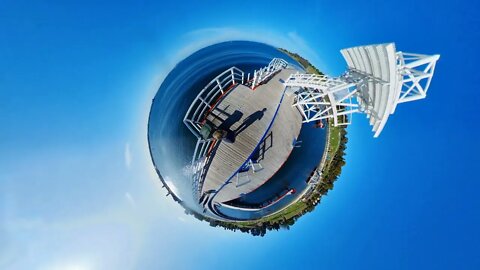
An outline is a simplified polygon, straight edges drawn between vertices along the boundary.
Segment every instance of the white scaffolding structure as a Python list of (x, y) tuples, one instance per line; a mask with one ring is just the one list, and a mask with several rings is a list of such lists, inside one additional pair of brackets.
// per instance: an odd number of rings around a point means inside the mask
[(400, 67), (398, 71), (402, 78), (401, 90), (397, 99), (397, 103), (401, 103), (425, 98), (434, 72), (436, 61), (439, 59), (439, 55), (423, 55), (401, 52), (397, 52), (397, 66)]
[(360, 112), (365, 113), (370, 123), (373, 127), (374, 137), (378, 137), (387, 122), (389, 115), (394, 113), (396, 106), (401, 103), (425, 98), (433, 75), (436, 62), (440, 55), (427, 55), (397, 52), (393, 43), (356, 47), (340, 50), (347, 63), (349, 69), (342, 76), (335, 78), (323, 75), (303, 74), (294, 74), (285, 82), (285, 86), (297, 88), (295, 105), (299, 108), (303, 115), (305, 122), (327, 119), (333, 119), (334, 126), (351, 124), (351, 113)]
[(358, 111), (357, 105), (352, 98), (356, 92), (355, 85), (339, 78), (331, 78), (323, 75), (309, 74), (292, 74), (284, 84), (285, 86), (302, 88), (297, 92), (296, 101), (293, 105), (298, 107), (304, 118), (304, 123), (325, 119), (333, 118), (334, 126), (349, 124), (351, 117), (337, 117), (351, 114)]

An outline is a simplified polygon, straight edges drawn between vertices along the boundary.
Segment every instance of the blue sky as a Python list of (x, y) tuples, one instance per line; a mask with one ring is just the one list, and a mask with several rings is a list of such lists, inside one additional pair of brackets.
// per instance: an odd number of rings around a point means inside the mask
[[(310, 1), (237, 2), (195, 1), (104, 1), (81, 1), (67, 4), (62, 1), (7, 1), (0, 7), (0, 269), (237, 269), (241, 268), (286, 269), (480, 269), (480, 225), (477, 164), (479, 146), (477, 73), (479, 29), (478, 3), (473, 1), (395, 1)], [(178, 61), (199, 48), (228, 39), (246, 39), (267, 42), (302, 54), (328, 74), (337, 75), (346, 68), (339, 49), (351, 46), (395, 41), (398, 49), (408, 52), (441, 54), (427, 100), (399, 105), (379, 139), (373, 139), (365, 118), (357, 116), (349, 130), (347, 161), (342, 177), (316, 210), (300, 219), (290, 231), (272, 232), (262, 239), (214, 228), (183, 214), (182, 208), (165, 195), (153, 170), (146, 143), (146, 121), (151, 100), (162, 80)]]

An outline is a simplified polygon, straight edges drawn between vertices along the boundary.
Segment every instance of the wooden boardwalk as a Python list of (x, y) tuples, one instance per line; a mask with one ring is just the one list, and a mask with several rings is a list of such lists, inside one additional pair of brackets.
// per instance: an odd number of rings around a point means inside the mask
[[(265, 133), (273, 118), (284, 89), (282, 82), (286, 80), (290, 74), (295, 73), (295, 69), (284, 69), (266, 83), (259, 86), (254, 90), (242, 85), (238, 86), (223, 99), (206, 119), (223, 129), (229, 130), (231, 135), (235, 133), (233, 144), (222, 140), (216, 150), (212, 155), (211, 163), (208, 169), (202, 189), (202, 193), (209, 190), (218, 190), (244, 163), (253, 152)], [(285, 95), (275, 120), (267, 134), (266, 140), (263, 142), (258, 160), (264, 169), (254, 173), (251, 169), (247, 173), (251, 181), (246, 182), (246, 177), (242, 178), (239, 186), (234, 175), (231, 182), (220, 191), (215, 198), (215, 201), (223, 202), (237, 198), (244, 193), (249, 193), (263, 184), (282, 166), (293, 148), (292, 141), (297, 138), (301, 128), (302, 118), (297, 109), (291, 106), (293, 102), (293, 96)]]

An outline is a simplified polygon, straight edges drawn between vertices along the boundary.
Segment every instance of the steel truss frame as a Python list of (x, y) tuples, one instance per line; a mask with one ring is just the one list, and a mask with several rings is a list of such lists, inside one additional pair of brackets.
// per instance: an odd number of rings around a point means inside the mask
[[(409, 53), (398, 51), (396, 54), (396, 81), (388, 82), (351, 68), (339, 77), (331, 77), (323, 75), (311, 74), (292, 74), (284, 84), (286, 87), (299, 88), (295, 93), (296, 97), (294, 104), (302, 114), (304, 119), (303, 123), (325, 119), (333, 119), (333, 126), (339, 126), (351, 124), (351, 114), (359, 112), (369, 115), (375, 112), (372, 102), (369, 98), (368, 89), (369, 82), (378, 83), (388, 85), (393, 83), (397, 85), (395, 92), (395, 98), (392, 102), (391, 107), (387, 110), (389, 114), (393, 114), (398, 104), (417, 100), (425, 98), (434, 73), (436, 62), (440, 56), (438, 55), (428, 55)], [(379, 135), (377, 131), (375, 138)], [(348, 117), (339, 117), (344, 115)]]
[(323, 75), (311, 74), (303, 74), (297, 73), (290, 76), (284, 84), (286, 87), (297, 87), (301, 88), (297, 91), (295, 101), (293, 106), (297, 106), (304, 118), (303, 123), (320, 120), (333, 118), (334, 126), (351, 124), (351, 117), (338, 117), (341, 116), (347, 116), (358, 111), (358, 105), (353, 98), (356, 92), (355, 83), (347, 81), (341, 78), (334, 78)]
[(397, 71), (401, 81), (399, 94), (397, 98), (397, 104), (400, 103), (412, 101), (425, 98), (434, 73), (436, 62), (440, 56), (438, 55), (426, 55), (402, 52), (401, 51), (396, 53), (397, 59)]

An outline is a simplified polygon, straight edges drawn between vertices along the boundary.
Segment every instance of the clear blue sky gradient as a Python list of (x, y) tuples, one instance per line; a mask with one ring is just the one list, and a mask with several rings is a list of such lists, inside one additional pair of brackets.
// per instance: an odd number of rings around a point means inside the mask
[[(480, 269), (480, 211), (478, 171), (479, 133), (477, 109), (479, 105), (478, 42), (480, 38), (478, 1), (333, 1), (329, 3), (322, 1), (236, 1), (119, 1), (83, 1), (67, 4), (62, 1), (6, 1), (0, 7), (0, 269)], [(263, 239), (211, 227), (183, 214), (181, 207), (166, 197), (153, 170), (146, 144), (146, 121), (151, 100), (162, 80), (178, 61), (198, 48), (225, 39), (247, 39), (267, 42), (302, 54), (331, 76), (341, 73), (346, 66), (338, 50), (351, 46), (395, 41), (398, 49), (406, 52), (441, 54), (427, 100), (399, 105), (379, 139), (373, 139), (365, 118), (358, 115), (350, 127), (346, 166), (340, 179), (315, 211), (301, 218), (290, 231), (270, 232)]]

